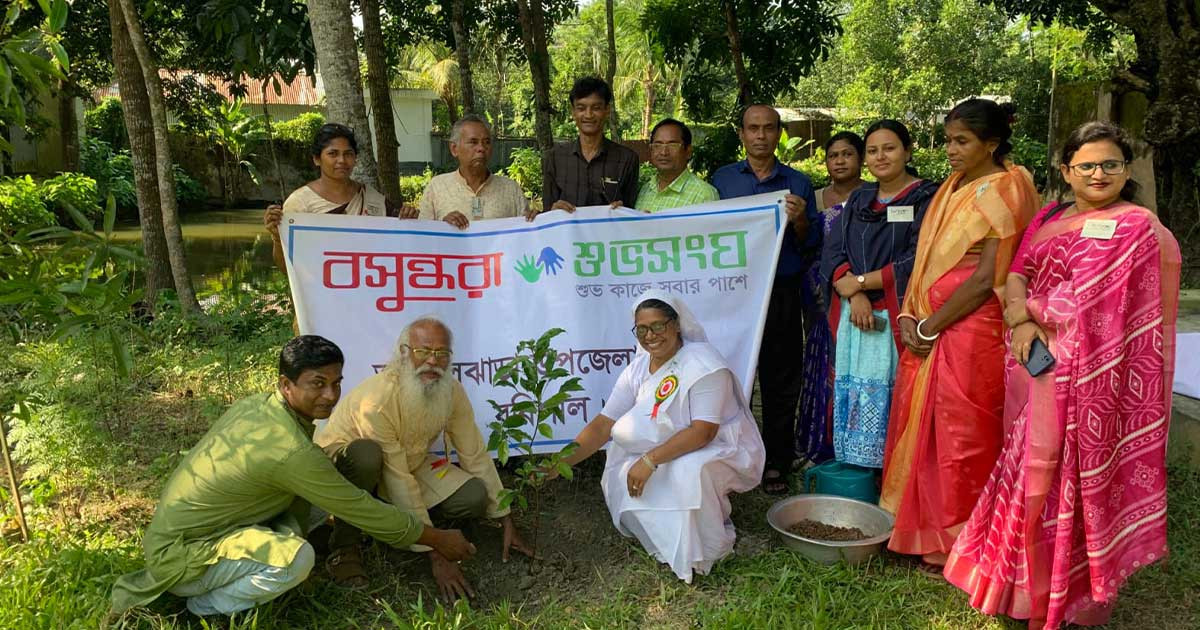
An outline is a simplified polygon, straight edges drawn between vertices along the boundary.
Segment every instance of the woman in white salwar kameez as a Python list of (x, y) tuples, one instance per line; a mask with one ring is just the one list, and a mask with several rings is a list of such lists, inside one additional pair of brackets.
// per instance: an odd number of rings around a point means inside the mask
[(612, 438), (602, 479), (603, 492), (615, 526), (623, 535), (636, 537), (651, 555), (668, 565), (679, 578), (690, 584), (694, 573), (707, 574), (715, 562), (732, 552), (735, 536), (728, 493), (749, 491), (760, 482), (765, 458), (764, 444), (736, 378), (687, 307), (677, 298), (654, 290), (641, 295), (634, 305), (634, 332), (641, 348), (621, 374), (602, 411), (574, 440), (579, 445), (565, 461), (573, 465), (591, 456)]

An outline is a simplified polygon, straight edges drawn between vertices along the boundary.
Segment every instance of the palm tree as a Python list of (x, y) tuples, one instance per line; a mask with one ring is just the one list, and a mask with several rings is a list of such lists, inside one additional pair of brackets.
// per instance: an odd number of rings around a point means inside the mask
[(458, 105), (460, 92), (459, 65), (456, 52), (441, 42), (425, 41), (404, 48), (398, 53), (393, 82), (396, 87), (415, 89), (428, 89), (434, 92), (447, 107), (451, 125), (459, 119)]

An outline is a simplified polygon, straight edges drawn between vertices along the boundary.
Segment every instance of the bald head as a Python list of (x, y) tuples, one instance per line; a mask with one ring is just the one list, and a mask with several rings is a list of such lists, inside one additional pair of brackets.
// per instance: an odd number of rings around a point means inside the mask
[(741, 126), (738, 131), (742, 143), (748, 157), (754, 160), (760, 160), (769, 161), (774, 159), (774, 154), (781, 136), (781, 119), (779, 113), (771, 106), (760, 104), (748, 106), (742, 116)]

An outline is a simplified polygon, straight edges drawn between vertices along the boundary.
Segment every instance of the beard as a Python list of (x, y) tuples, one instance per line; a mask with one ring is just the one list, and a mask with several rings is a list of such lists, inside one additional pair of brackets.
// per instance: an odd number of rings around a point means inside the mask
[[(393, 361), (393, 372), (399, 387), (399, 401), (401, 417), (416, 417), (432, 419), (443, 422), (449, 419), (453, 406), (453, 395), (454, 379), (446, 376), (446, 369), (425, 365), (414, 368), (408, 359)], [(437, 379), (431, 382), (425, 382), (422, 376), (428, 373), (437, 375)]]

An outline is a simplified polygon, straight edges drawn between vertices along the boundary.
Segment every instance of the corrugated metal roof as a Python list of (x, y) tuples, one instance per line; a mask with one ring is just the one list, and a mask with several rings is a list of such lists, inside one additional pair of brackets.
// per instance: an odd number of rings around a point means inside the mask
[[(285, 82), (277, 75), (279, 86), (279, 94), (270, 80), (264, 81), (243, 75), (240, 82), (246, 87), (244, 102), (250, 105), (263, 103), (263, 84), (266, 83), (266, 104), (319, 106), (324, 95), (323, 83), (319, 74), (314, 79), (302, 72), (290, 82)], [(235, 100), (228, 83), (223, 79), (205, 74), (186, 71), (171, 71), (160, 69), (160, 77), (177, 79), (186, 76), (190, 76), (213, 89), (228, 101)], [(97, 101), (110, 96), (119, 96), (119, 86), (115, 83), (93, 92), (92, 96)]]

